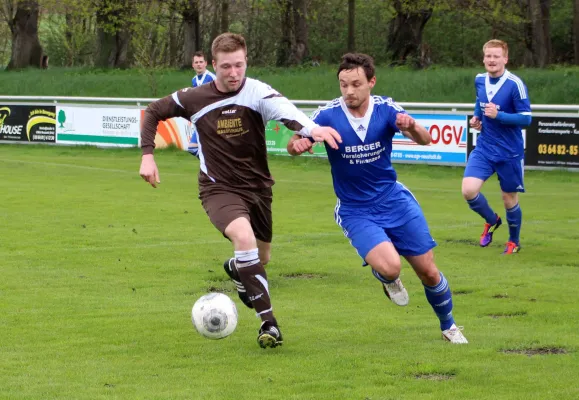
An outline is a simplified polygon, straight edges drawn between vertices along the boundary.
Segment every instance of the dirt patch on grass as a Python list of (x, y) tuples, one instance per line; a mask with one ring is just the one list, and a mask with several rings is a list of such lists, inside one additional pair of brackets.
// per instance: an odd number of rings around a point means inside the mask
[(529, 356), (540, 355), (549, 355), (564, 354), (568, 354), (568, 352), (565, 348), (561, 347), (553, 347), (547, 346), (549, 347), (528, 348), (512, 349), (507, 349), (501, 350), (502, 353), (509, 354), (521, 354)]
[(509, 297), (508, 294), (496, 294), (492, 296), (492, 298), (499, 299), (507, 298)]
[(220, 286), (212, 286), (214, 285), (207, 287), (207, 292), (212, 292), (225, 293), (229, 293), (233, 291), (231, 289)]
[(452, 294), (455, 295), (465, 295), (473, 293), (473, 290), (455, 290), (457, 291), (452, 291)]
[(426, 374), (416, 374), (415, 377), (417, 379), (435, 381), (443, 381), (450, 380), (455, 378), (455, 374), (453, 373), (430, 373)]
[(445, 243), (456, 244), (472, 246), (479, 246), (479, 242), (475, 240), (469, 239), (443, 239), (444, 244)]
[(317, 273), (291, 273), (287, 274), (282, 274), (281, 277), (288, 279), (317, 279), (324, 278), (324, 275)]
[(523, 317), (527, 315), (527, 311), (514, 311), (516, 312), (500, 313), (492, 314), (488, 314), (488, 316), (495, 319), (500, 318), (502, 318)]

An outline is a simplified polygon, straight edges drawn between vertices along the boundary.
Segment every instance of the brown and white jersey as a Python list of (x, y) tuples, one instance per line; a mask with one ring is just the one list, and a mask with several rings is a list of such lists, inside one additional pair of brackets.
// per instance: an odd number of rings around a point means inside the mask
[(301, 131), (307, 135), (316, 124), (287, 99), (263, 82), (247, 77), (236, 92), (223, 93), (218, 90), (214, 82), (194, 88), (185, 88), (150, 104), (146, 109), (141, 129), (141, 145), (144, 155), (153, 153), (155, 136), (158, 122), (173, 117), (182, 117), (190, 120), (196, 127), (198, 134), (198, 145), (201, 171), (207, 175), (211, 181), (241, 188), (262, 188), (272, 186), (274, 182), (268, 167), (265, 134), (266, 123), (270, 120), (278, 120), (291, 130)]

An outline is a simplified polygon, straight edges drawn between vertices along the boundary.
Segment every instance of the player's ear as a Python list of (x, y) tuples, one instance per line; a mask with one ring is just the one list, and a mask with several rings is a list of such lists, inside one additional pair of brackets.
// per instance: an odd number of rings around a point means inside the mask
[(369, 81), (369, 85), (371, 89), (372, 88), (375, 86), (377, 78), (375, 77), (377, 76), (373, 76)]

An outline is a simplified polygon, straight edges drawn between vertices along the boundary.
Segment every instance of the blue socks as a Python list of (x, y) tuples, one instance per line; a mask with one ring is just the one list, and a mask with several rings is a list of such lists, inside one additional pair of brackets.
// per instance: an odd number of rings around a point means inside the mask
[(436, 286), (432, 287), (424, 285), (426, 297), (440, 321), (441, 330), (447, 330), (455, 323), (452, 314), (453, 305), (452, 300), (452, 295), (447, 281), (441, 271), (440, 273), (440, 281)]
[(488, 203), (486, 198), (482, 193), (478, 193), (476, 197), (470, 200), (466, 200), (470, 208), (481, 216), (488, 223), (493, 225), (497, 222), (497, 218), (495, 212), (491, 208)]
[(509, 241), (519, 244), (520, 236), (520, 232), (522, 221), (522, 212), (520, 207), (518, 203), (512, 208), (506, 210), (506, 217), (509, 227)]

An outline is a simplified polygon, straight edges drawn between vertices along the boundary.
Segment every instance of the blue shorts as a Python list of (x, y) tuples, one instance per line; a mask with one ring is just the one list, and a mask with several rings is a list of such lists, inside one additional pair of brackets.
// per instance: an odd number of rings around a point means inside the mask
[(485, 181), (496, 172), (500, 185), (502, 191), (506, 193), (525, 192), (524, 185), (524, 157), (508, 158), (498, 161), (493, 161), (476, 147), (469, 156), (463, 177), (474, 177)]
[(371, 206), (344, 206), (338, 201), (335, 211), (335, 217), (336, 221), (360, 256), (364, 260), (368, 253), (381, 242), (391, 242), (399, 254), (403, 256), (416, 256), (424, 254), (436, 246), (436, 243), (430, 234), (427, 222), (417, 201), (409, 190), (397, 182), (397, 188)]

